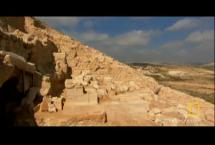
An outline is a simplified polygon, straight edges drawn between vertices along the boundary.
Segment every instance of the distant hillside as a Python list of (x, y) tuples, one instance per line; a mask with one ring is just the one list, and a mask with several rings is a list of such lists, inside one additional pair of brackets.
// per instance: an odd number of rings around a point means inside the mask
[(164, 64), (152, 63), (144, 62), (146, 63), (131, 63), (127, 65), (134, 66), (139, 66), (143, 67), (150, 66), (162, 66)]
[(203, 68), (211, 70), (214, 70), (215, 64), (214, 66), (214, 62), (210, 63), (202, 65), (200, 66)]

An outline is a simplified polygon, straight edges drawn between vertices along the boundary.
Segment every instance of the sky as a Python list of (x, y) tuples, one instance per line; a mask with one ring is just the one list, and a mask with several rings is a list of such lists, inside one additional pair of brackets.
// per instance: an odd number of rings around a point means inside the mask
[(95, 48), (108, 55), (123, 62), (130, 63), (136, 62), (141, 63), (145, 62), (160, 63), (175, 63), (179, 64), (202, 63), (209, 63), (214, 62), (214, 17), (36, 17), (50, 26), (74, 38), (91, 47)]

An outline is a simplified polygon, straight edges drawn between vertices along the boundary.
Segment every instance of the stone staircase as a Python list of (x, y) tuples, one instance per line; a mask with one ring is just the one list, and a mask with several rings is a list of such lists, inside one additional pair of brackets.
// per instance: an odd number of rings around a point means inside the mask
[(58, 110), (60, 111), (54, 113), (44, 112), (37, 112), (35, 115), (36, 119), (38, 124), (43, 126), (54, 126), (58, 125), (63, 126), (72, 126), (79, 125), (77, 126), (84, 125), (96, 125), (103, 124), (107, 122), (107, 117), (106, 113), (101, 105), (96, 105), (88, 103), (89, 102), (86, 98), (88, 97), (84, 96), (81, 96), (80, 98), (75, 100), (71, 99), (68, 99), (65, 103), (63, 109), (64, 110)]

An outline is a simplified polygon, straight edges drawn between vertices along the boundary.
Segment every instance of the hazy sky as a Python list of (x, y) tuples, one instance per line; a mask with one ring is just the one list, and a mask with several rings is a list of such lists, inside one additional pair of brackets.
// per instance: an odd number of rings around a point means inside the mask
[(36, 17), (55, 28), (79, 40), (84, 43), (101, 51), (123, 62), (158, 62), (181, 63), (195, 63), (199, 62), (203, 63), (214, 62), (214, 17)]

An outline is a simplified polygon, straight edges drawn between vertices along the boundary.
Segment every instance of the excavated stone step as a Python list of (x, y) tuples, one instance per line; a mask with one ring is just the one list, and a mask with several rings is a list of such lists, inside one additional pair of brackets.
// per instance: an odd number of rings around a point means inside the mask
[(84, 94), (83, 91), (83, 89), (66, 89), (66, 98), (65, 96), (66, 101), (65, 104), (81, 105), (94, 105), (98, 104), (98, 98), (96, 93), (88, 93)]
[(148, 126), (158, 125), (153, 121), (152, 122), (152, 118), (149, 118), (148, 114), (149, 110), (149, 103), (147, 102), (139, 102), (141, 103), (135, 102), (132, 103), (122, 102), (113, 101), (106, 104), (90, 105), (77, 105), (69, 104), (65, 105), (65, 107), (62, 113), (68, 114), (69, 113), (74, 112), (74, 114), (82, 112), (81, 113), (89, 114), (87, 113), (90, 112), (105, 112), (107, 121), (107, 125), (120, 125), (124, 126), (125, 125), (133, 126), (137, 125)]
[(151, 126), (156, 125), (156, 123), (149, 119), (147, 115), (148, 110), (150, 106), (146, 103), (137, 103), (133, 104), (112, 102), (108, 104), (90, 105), (77, 105), (71, 104), (69, 103), (65, 104), (63, 111), (62, 111), (55, 113), (49, 113), (45, 112), (39, 113), (36, 114), (37, 121), (38, 121), (40, 125), (59, 126), (78, 125), (82, 124), (83, 125), (106, 125), (104, 124), (111, 125), (124, 125), (134, 126), (136, 125)]
[(66, 100), (65, 104), (80, 105), (94, 105), (98, 104), (98, 97), (90, 94), (89, 95), (85, 95), (78, 97), (70, 99), (72, 98), (66, 98)]
[(152, 121), (152, 119), (148, 117), (149, 105), (146, 103), (136, 103), (132, 104), (126, 103), (119, 102), (121, 103), (114, 102), (106, 105), (104, 105), (104, 109), (107, 114), (107, 122), (113, 125), (126, 125), (133, 126), (138, 125), (147, 126), (151, 126), (156, 125), (156, 123)]
[(63, 111), (55, 112), (57, 113), (40, 112), (36, 113), (35, 117), (37, 121), (38, 124), (43, 126), (64, 126), (83, 125), (91, 125), (102, 124), (106, 123), (107, 119), (106, 113), (105, 112), (100, 106), (90, 105), (80, 105), (82, 106), (74, 105), (67, 105), (69, 106), (65, 106)]

